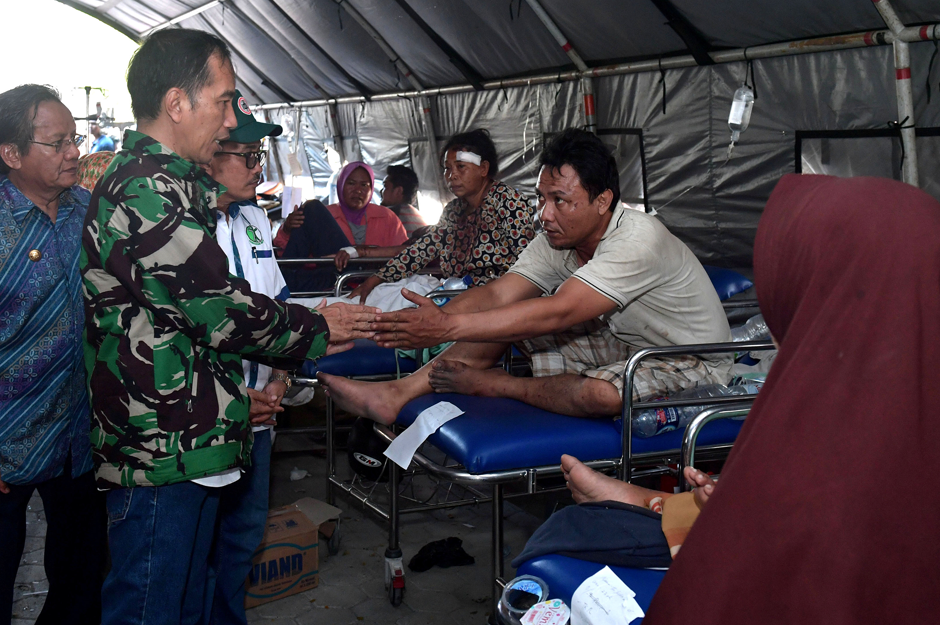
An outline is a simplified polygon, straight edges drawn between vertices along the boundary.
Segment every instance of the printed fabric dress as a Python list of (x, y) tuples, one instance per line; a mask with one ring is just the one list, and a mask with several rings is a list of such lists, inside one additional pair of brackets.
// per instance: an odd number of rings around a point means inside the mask
[(497, 180), (487, 193), (479, 210), (468, 212), (468, 202), (459, 198), (448, 203), (438, 224), (430, 227), (428, 232), (388, 262), (376, 275), (387, 283), (407, 278), (437, 260), (445, 277), (471, 276), (475, 285), (481, 285), (504, 274), (516, 261), (520, 253), (533, 237), (534, 209), (518, 191)]

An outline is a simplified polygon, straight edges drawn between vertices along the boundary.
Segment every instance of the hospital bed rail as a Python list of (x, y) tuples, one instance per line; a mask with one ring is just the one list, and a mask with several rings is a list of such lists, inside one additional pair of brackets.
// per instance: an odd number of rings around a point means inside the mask
[[(340, 279), (344, 282), (350, 278), (342, 278), (348, 273), (365, 274), (361, 277), (367, 277), (373, 274), (375, 270), (367, 271), (361, 270), (357, 271), (345, 271), (338, 276), (332, 291), (328, 290), (318, 291), (307, 291), (292, 293), (290, 297), (328, 297), (340, 292)], [(316, 258), (292, 258), (288, 259), (282, 258), (277, 259), (278, 268), (290, 268), (295, 267), (302, 268), (306, 265), (315, 264), (334, 265), (334, 259), (329, 257), (320, 257)], [(377, 269), (387, 263), (391, 258), (374, 257), (360, 258), (350, 259), (347, 267), (373, 266)]]
[(632, 449), (632, 427), (634, 415), (640, 410), (670, 407), (678, 407), (702, 405), (716, 405), (740, 401), (743, 396), (738, 395), (698, 399), (634, 402), (632, 400), (635, 375), (643, 361), (655, 357), (685, 355), (706, 355), (769, 350), (776, 349), (771, 340), (747, 341), (746, 342), (667, 346), (645, 348), (637, 351), (627, 362), (624, 368), (621, 421), (623, 425), (622, 430), (622, 463), (618, 472), (621, 479), (628, 482), (632, 481), (633, 460)]
[(689, 424), (684, 431), (679, 464), (677, 468), (679, 478), (679, 487), (681, 492), (691, 491), (691, 486), (682, 478), (685, 467), (695, 467), (696, 444), (700, 433), (705, 426), (712, 422), (720, 419), (735, 418), (743, 418), (749, 413), (752, 402), (741, 402), (723, 406), (717, 406), (706, 409), (697, 415)]

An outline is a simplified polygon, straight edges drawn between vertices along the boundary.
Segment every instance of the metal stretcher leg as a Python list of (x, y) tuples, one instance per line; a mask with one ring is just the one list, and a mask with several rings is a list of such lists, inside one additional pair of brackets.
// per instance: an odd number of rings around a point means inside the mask
[(327, 458), (326, 483), (326, 499), (328, 504), (335, 505), (335, 498), (332, 480), (336, 473), (336, 460), (334, 444), (335, 438), (334, 405), (331, 398), (327, 395), (325, 404), (326, 420), (326, 446), (327, 450), (326, 454)]
[(389, 461), (389, 490), (390, 494), (389, 513), (389, 545), (385, 553), (385, 581), (389, 599), (392, 605), (396, 607), (401, 604), (405, 588), (405, 583), (403, 565), (403, 554), (400, 548), (399, 537), (399, 497), (398, 488), (400, 467), (395, 463)]
[(493, 487), (492, 514), (492, 531), (493, 583), (493, 595), (491, 603), (493, 622), (497, 613), (498, 603), (506, 581), (504, 577), (503, 536), (503, 484), (496, 483)]

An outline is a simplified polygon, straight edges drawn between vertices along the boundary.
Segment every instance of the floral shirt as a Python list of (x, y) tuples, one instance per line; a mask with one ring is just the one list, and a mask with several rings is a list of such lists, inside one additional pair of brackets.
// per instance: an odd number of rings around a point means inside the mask
[(501, 182), (493, 183), (479, 210), (467, 212), (467, 201), (458, 198), (447, 204), (439, 223), (391, 260), (375, 275), (386, 282), (401, 280), (414, 274), (437, 259), (443, 274), (447, 277), (471, 276), (475, 285), (481, 285), (504, 274), (515, 262), (523, 249), (534, 236), (533, 225), (534, 211), (521, 193)]

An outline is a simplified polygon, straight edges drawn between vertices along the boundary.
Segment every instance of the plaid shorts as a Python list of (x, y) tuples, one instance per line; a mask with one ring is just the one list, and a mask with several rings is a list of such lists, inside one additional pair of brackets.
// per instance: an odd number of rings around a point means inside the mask
[[(519, 346), (530, 359), (533, 375), (539, 377), (566, 374), (577, 374), (606, 381), (614, 385), (619, 393), (623, 394), (623, 373), (628, 360), (636, 350), (630, 347), (615, 337), (603, 321), (596, 320), (579, 324), (563, 332), (526, 340)], [(665, 358), (650, 358), (643, 361), (635, 372), (633, 394), (634, 401), (642, 401), (701, 385), (727, 382), (727, 376), (719, 372), (712, 372), (700, 358), (690, 355), (684, 355)]]

